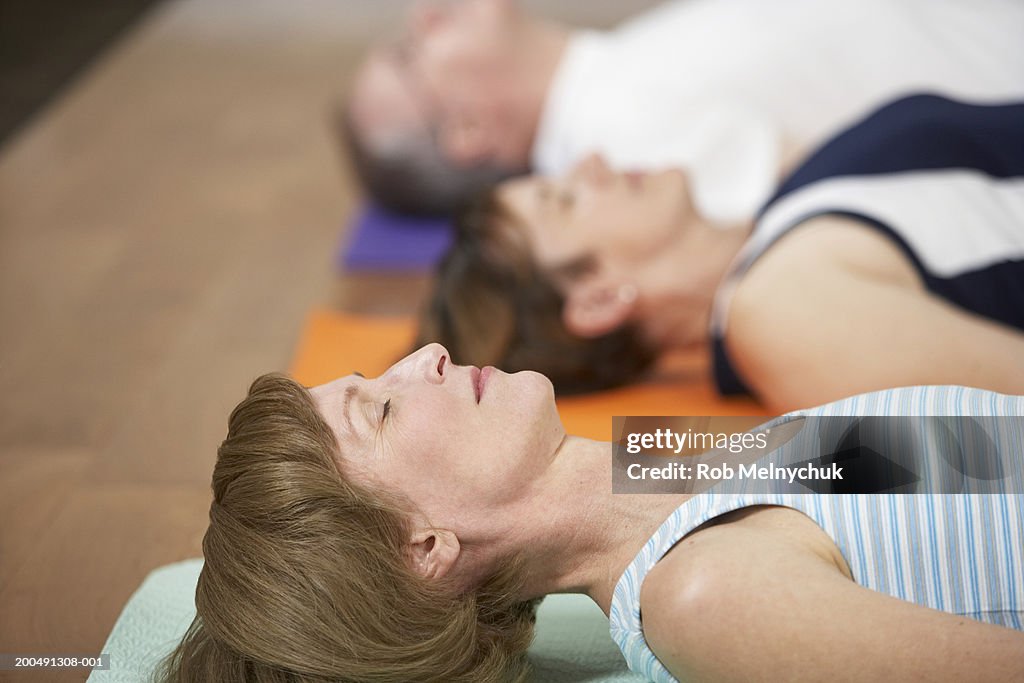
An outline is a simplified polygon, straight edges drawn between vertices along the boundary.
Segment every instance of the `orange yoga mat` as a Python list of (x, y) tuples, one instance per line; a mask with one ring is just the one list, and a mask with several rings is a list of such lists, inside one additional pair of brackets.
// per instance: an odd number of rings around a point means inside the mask
[[(381, 318), (346, 314), (325, 310), (314, 310), (308, 316), (290, 371), (298, 382), (311, 386), (357, 371), (369, 377), (377, 376), (408, 351), (413, 337), (413, 322), (407, 319)], [(597, 439), (612, 440), (612, 415), (720, 416), (768, 415), (765, 409), (750, 399), (725, 399), (717, 395), (709, 379), (689, 379), (638, 385), (582, 396), (560, 398), (557, 402), (564, 425), (569, 433)]]

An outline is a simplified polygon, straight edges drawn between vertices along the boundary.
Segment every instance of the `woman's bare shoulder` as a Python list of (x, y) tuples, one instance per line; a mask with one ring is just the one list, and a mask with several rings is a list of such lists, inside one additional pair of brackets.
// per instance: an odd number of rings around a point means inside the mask
[(835, 570), (850, 578), (850, 572), (837, 546), (821, 527), (799, 510), (775, 505), (759, 505), (744, 508), (722, 515), (689, 534), (673, 547), (651, 570), (644, 581), (641, 601), (652, 597), (651, 604), (664, 604), (671, 596), (684, 595), (693, 588), (701, 589), (700, 582), (710, 578), (703, 575), (704, 570), (718, 578), (730, 580), (730, 573), (742, 567), (756, 566), (756, 571), (775, 572), (759, 560), (781, 553), (795, 561), (824, 562), (833, 566)]
[(843, 284), (866, 280), (922, 289), (919, 277), (911, 262), (895, 241), (856, 219), (842, 216), (826, 215), (810, 219), (784, 236), (758, 259), (740, 281), (733, 298), (733, 305), (742, 308), (754, 306), (763, 307), (782, 297), (810, 302), (814, 301), (814, 290), (810, 286), (834, 283)]
[(651, 570), (641, 592), (641, 615), (645, 638), (653, 653), (679, 680), (763, 680), (816, 681), (824, 679), (861, 680), (1024, 680), (1024, 633), (936, 610), (863, 587), (851, 580), (843, 562), (821, 541), (822, 531), (800, 513), (782, 508), (759, 508), (740, 512), (688, 536)]
[(757, 600), (774, 600), (775, 596), (764, 590), (767, 579), (777, 580), (780, 576), (799, 582), (802, 576), (827, 572), (849, 579), (849, 570), (837, 547), (818, 525), (799, 511), (778, 506), (756, 506), (729, 513), (685, 537), (652, 568), (643, 582), (641, 593), (641, 612), (645, 637), (656, 654), (673, 671), (688, 671), (693, 654), (705, 650), (711, 643), (728, 636), (728, 630)]
[[(824, 216), (812, 219), (782, 238), (753, 265), (738, 285), (730, 303), (726, 344), (735, 366), (762, 398), (778, 408), (815, 404), (860, 388), (844, 379), (820, 371), (831, 366), (836, 354), (854, 353), (857, 335), (877, 324), (878, 307), (862, 305), (867, 293), (899, 290), (913, 297), (926, 295), (914, 267), (894, 241), (855, 220), (836, 216)], [(820, 388), (819, 395), (805, 390), (808, 386)]]

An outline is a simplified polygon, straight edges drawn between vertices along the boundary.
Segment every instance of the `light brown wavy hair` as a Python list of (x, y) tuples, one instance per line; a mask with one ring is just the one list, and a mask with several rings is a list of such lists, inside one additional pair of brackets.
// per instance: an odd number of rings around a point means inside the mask
[(455, 242), (436, 270), (433, 289), (420, 318), (415, 348), (434, 341), (444, 345), (458, 364), (493, 365), (506, 371), (533, 370), (546, 374), (561, 395), (612, 388), (635, 380), (652, 366), (656, 355), (635, 326), (628, 324), (596, 338), (582, 338), (567, 330), (561, 314), (566, 300), (558, 284), (584, 275), (594, 263), (586, 256), (548, 273), (535, 262), (523, 230), (500, 199), (496, 189), (479, 196), (460, 211), (455, 220)]
[(342, 475), (334, 463), (339, 444), (305, 388), (283, 375), (271, 374), (258, 378), (230, 416), (228, 434), (219, 449), (213, 475), (210, 521), (203, 543), (205, 561), (196, 590), (196, 616), (180, 644), (162, 663), (155, 678), (163, 682), (269, 683), (502, 682), (526, 680), (530, 672), (525, 653), (532, 638), (536, 602), (519, 598), (524, 576), (521, 562), (499, 561), (494, 572), (469, 590), (449, 582), (424, 579), (410, 568), (406, 553), (410, 504), (397, 495), (364, 489)]

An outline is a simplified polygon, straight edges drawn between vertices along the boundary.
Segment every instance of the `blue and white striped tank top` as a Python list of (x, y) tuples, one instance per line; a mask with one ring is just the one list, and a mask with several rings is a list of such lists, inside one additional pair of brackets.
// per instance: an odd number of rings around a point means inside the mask
[(889, 104), (833, 138), (805, 161), (784, 183), (760, 213), (754, 230), (716, 292), (710, 327), (716, 384), (723, 394), (749, 393), (729, 357), (725, 342), (730, 301), (735, 288), (754, 263), (782, 237), (811, 218), (824, 215), (849, 216), (889, 237), (917, 270), (925, 287), (933, 294), (976, 314), (1024, 330), (1024, 103), (997, 105), (967, 104), (932, 95), (914, 95)]
[[(629, 565), (615, 587), (610, 612), (610, 630), (631, 670), (659, 683), (676, 680), (649, 649), (643, 633), (639, 603), (641, 584), (652, 567), (682, 538), (707, 521), (731, 511), (755, 505), (777, 505), (799, 510), (816, 522), (836, 544), (859, 585), (917, 604), (1024, 631), (1024, 494), (949, 494), (855, 495), (759, 493), (723, 494), (713, 490), (688, 500), (670, 515)], [(1011, 396), (961, 387), (909, 387), (866, 394), (778, 418), (768, 425), (780, 424), (795, 417), (816, 415), (897, 416), (1024, 416), (1024, 396)], [(1019, 479), (1024, 468), (1024, 420), (1008, 420), (996, 436), (996, 446), (1008, 460), (1021, 464), (1014, 475)]]

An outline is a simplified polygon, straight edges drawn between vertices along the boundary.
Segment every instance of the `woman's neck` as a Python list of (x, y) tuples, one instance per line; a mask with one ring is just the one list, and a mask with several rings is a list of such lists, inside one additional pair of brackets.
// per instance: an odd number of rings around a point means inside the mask
[(745, 225), (723, 229), (700, 223), (687, 230), (670, 248), (665, 250), (638, 276), (639, 288), (642, 293), (638, 313), (645, 336), (656, 348), (666, 351), (688, 348), (703, 344), (707, 341), (710, 317), (716, 291), (740, 249), (749, 237), (751, 226)]
[(608, 614), (616, 584), (626, 568), (647, 541), (673, 510), (688, 499), (689, 495), (639, 494), (612, 494), (612, 444), (569, 436), (537, 492), (539, 500), (533, 500), (522, 514), (527, 532), (526, 545), (531, 578), (526, 590), (528, 595), (575, 592), (588, 594)]

